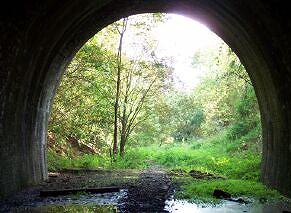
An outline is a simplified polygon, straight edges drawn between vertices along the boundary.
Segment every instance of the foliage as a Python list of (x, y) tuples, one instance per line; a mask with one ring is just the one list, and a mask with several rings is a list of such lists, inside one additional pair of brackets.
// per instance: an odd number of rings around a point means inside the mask
[[(146, 37), (144, 35), (145, 29), (148, 31), (152, 30), (153, 26), (149, 20), (143, 21), (143, 19), (137, 19), (138, 15), (133, 17), (125, 18), (112, 24), (119, 36), (118, 48), (116, 64), (117, 75), (116, 76), (116, 88), (114, 110), (114, 132), (112, 152), (114, 160), (116, 159), (118, 142), (118, 132), (120, 132), (119, 151), (121, 157), (124, 157), (124, 151), (129, 137), (138, 124), (142, 122), (148, 117), (143, 113), (146, 104), (149, 97), (153, 98), (165, 85), (165, 79), (169, 70), (162, 60), (157, 59), (154, 50), (154, 42)], [(140, 49), (142, 50), (140, 54), (135, 54), (134, 58), (128, 58), (124, 60), (122, 49), (124, 48), (125, 38), (128, 28), (135, 28), (135, 32), (134, 35), (139, 42), (143, 42), (138, 44)], [(152, 16), (153, 19), (156, 16)]]
[(235, 106), (235, 118), (236, 118), (232, 126), (229, 131), (228, 135), (230, 139), (236, 139), (241, 137), (245, 135), (253, 129), (255, 128), (259, 128), (260, 130), (260, 116), (258, 112), (258, 107), (254, 91), (251, 87), (247, 87), (244, 96), (239, 100), (237, 102)]
[(84, 154), (80, 156), (76, 157), (62, 156), (56, 154), (52, 151), (48, 151), (48, 170), (51, 171), (59, 171), (63, 169), (80, 168), (88, 169), (101, 168), (99, 167), (106, 168), (110, 168), (110, 158), (109, 156), (97, 155)]
[(191, 93), (186, 93), (172, 88), (164, 93), (159, 97), (159, 101), (155, 102), (153, 106), (155, 110), (150, 114), (150, 119), (142, 124), (141, 128), (137, 129), (133, 138), (130, 144), (149, 144), (148, 139), (151, 138), (152, 143), (164, 144), (172, 141), (171, 138), (177, 141), (191, 141), (191, 139), (197, 139), (214, 135), (228, 128), (228, 135), (230, 140), (238, 139), (254, 128), (260, 128), (260, 116), (255, 93), (248, 76), (244, 68), (234, 53), (223, 43), (218, 50), (211, 50), (196, 52), (193, 58), (193, 65), (195, 69), (202, 69), (205, 73), (200, 82)]
[[(251, 118), (252, 113), (258, 121), (260, 120), (258, 107), (255, 94), (249, 78), (244, 68), (234, 53), (223, 43), (215, 55), (211, 52), (207, 54), (212, 56), (212, 62), (209, 62), (209, 57), (202, 55), (199, 60), (201, 68), (207, 73), (203, 78), (201, 84), (199, 84), (194, 92), (197, 98), (197, 100), (203, 107), (205, 114), (205, 121), (202, 125), (203, 132), (205, 136), (208, 136), (216, 133), (223, 129), (236, 123), (239, 125), (238, 122), (247, 117)], [(244, 115), (238, 111), (243, 108), (248, 111), (249, 115)], [(248, 106), (242, 103), (249, 104)], [(202, 62), (204, 58), (205, 62)], [(243, 132), (247, 134), (247, 131)]]
[(108, 144), (108, 138), (110, 134), (111, 124), (113, 119), (111, 106), (113, 98), (112, 94), (113, 82), (113, 65), (108, 58), (112, 56), (112, 53), (99, 47), (96, 43), (96, 37), (94, 37), (79, 51), (65, 73), (55, 99), (49, 122), (49, 132), (53, 133), (55, 139), (52, 141), (60, 144), (65, 143), (71, 138), (75, 138), (86, 143), (94, 145), (103, 151)]
[[(54, 143), (63, 144), (69, 143), (73, 139), (99, 148), (98, 153), (107, 152), (111, 146), (113, 135), (114, 111), (118, 119), (116, 129), (120, 128), (120, 138), (123, 146), (128, 139), (128, 146), (152, 145), (157, 144), (161, 145), (177, 141), (184, 142), (214, 135), (227, 128), (229, 141), (241, 138), (253, 129), (260, 128), (260, 116), (255, 94), (249, 78), (238, 58), (224, 43), (218, 49), (200, 50), (193, 55), (193, 67), (204, 71), (205, 74), (201, 81), (191, 93), (185, 93), (174, 88), (172, 84), (170, 62), (166, 59), (157, 59), (155, 52), (155, 42), (151, 35), (152, 29), (164, 20), (162, 16), (146, 14), (142, 16), (134, 16), (127, 19), (124, 35), (124, 45), (140, 53), (132, 55), (130, 51), (119, 53), (117, 57), (115, 52), (120, 36), (122, 20), (108, 26), (90, 40), (78, 53), (66, 71), (56, 97), (52, 114), (50, 118), (49, 132), (53, 135)], [(116, 67), (120, 67), (120, 94), (116, 103), (117, 108), (114, 110), (114, 102), (116, 87), (116, 79), (117, 71)], [(128, 42), (126, 31), (134, 31), (128, 35), (133, 35), (137, 38), (132, 43)]]
[[(161, 90), (166, 88), (170, 82), (167, 78), (172, 69), (164, 63), (166, 59), (158, 59), (154, 53), (154, 42), (144, 35), (145, 29), (153, 28), (157, 23), (163, 21), (163, 16), (157, 14), (153, 15), (144, 15), (141, 17), (147, 17), (146, 21), (138, 16), (131, 17), (124, 22), (119, 21), (109, 26), (96, 35), (81, 48), (67, 69), (57, 93), (50, 118), (49, 123), (49, 146), (53, 149), (58, 146), (59, 152), (69, 154), (70, 148), (64, 150), (65, 146), (70, 147), (73, 141), (95, 147), (98, 149), (97, 153), (108, 152), (112, 142), (113, 136), (119, 134), (119, 126), (122, 126), (120, 137), (120, 149), (124, 147), (129, 136), (136, 127), (147, 118), (146, 114), (150, 112), (150, 107), (149, 100), (153, 100)], [(134, 57), (128, 56), (121, 51), (122, 47), (120, 29), (122, 23), (127, 25), (123, 27), (124, 31), (121, 37), (125, 36), (126, 28), (134, 32), (140, 43), (126, 44), (141, 50), (139, 55), (135, 54)], [(118, 101), (114, 103), (117, 80), (118, 82)], [(121, 44), (116, 55), (115, 48), (117, 43)]]

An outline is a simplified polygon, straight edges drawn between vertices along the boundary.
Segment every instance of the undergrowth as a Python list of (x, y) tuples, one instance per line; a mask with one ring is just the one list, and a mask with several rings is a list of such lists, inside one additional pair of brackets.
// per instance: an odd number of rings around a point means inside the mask
[(225, 132), (208, 139), (204, 140), (195, 141), (190, 144), (175, 143), (173, 144), (161, 146), (153, 146), (129, 148), (126, 153), (123, 159), (119, 158), (114, 162), (106, 155), (83, 155), (72, 158), (64, 156), (60, 156), (49, 151), (48, 160), (49, 170), (54, 171), (64, 168), (109, 168), (124, 169), (128, 168), (135, 169), (143, 169), (148, 167), (152, 164), (158, 164), (170, 169), (179, 168), (188, 171), (193, 169), (212, 173), (234, 179), (258, 180), (260, 174), (259, 172), (261, 157), (260, 153), (255, 151), (250, 151), (251, 147), (245, 148), (250, 145), (246, 145), (243, 141), (248, 141), (242, 137), (241, 141), (229, 141)]
[(259, 182), (261, 155), (259, 144), (260, 136), (258, 129), (255, 129), (246, 135), (234, 140), (230, 140), (226, 131), (209, 138), (188, 143), (176, 143), (160, 146), (134, 147), (128, 148), (123, 159), (119, 158), (113, 162), (108, 155), (84, 155), (72, 158), (63, 156), (58, 156), (49, 150), (48, 160), (49, 170), (53, 171), (60, 170), (64, 168), (92, 168), (121, 169), (142, 169), (147, 168), (153, 164), (158, 164), (170, 169), (179, 169), (187, 172), (194, 170), (210, 173), (227, 178), (224, 180), (193, 180), (183, 183), (182, 187), (184, 190), (178, 195), (182, 198), (193, 199), (199, 201), (215, 202), (212, 196), (213, 190), (217, 188), (224, 190), (230, 193), (234, 196), (269, 197), (277, 197), (280, 195), (275, 191), (268, 189)]

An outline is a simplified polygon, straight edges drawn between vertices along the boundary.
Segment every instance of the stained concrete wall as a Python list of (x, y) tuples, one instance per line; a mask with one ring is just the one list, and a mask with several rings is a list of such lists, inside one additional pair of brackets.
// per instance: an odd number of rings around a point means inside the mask
[(291, 196), (291, 92), (291, 16), (288, 10), (288, 6), (283, 2), (255, 0), (148, 0), (45, 0), (41, 1), (29, 0), (1, 7), (0, 14), (0, 196), (4, 196), (44, 180), (47, 176), (46, 161), (46, 132), (48, 116), (56, 88), (59, 83), (64, 68), (78, 49), (92, 36), (100, 29), (124, 16), (145, 12), (173, 12), (183, 14), (203, 22), (229, 44), (237, 54), (246, 67), (255, 87), (260, 107), (263, 127), (263, 148), (262, 181), (269, 186), (276, 188), (285, 194)]

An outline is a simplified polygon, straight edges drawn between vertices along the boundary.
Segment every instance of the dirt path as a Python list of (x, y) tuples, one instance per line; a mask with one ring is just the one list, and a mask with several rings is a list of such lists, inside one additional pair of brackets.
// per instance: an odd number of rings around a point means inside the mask
[(171, 190), (172, 185), (170, 180), (163, 169), (159, 166), (155, 165), (141, 172), (138, 179), (135, 184), (128, 188), (128, 196), (123, 200), (124, 204), (120, 205), (120, 210), (123, 212), (164, 212), (165, 202), (168, 197)]

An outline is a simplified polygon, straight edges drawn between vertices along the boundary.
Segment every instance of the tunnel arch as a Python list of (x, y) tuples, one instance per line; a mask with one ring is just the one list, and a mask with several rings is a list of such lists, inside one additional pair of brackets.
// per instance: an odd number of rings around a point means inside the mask
[(199, 21), (205, 24), (232, 48), (245, 66), (254, 86), (260, 107), (263, 133), (262, 181), (268, 186), (278, 189), (284, 194), (291, 196), (291, 147), (290, 140), (291, 128), (289, 124), (291, 120), (291, 96), (290, 92), (291, 70), (288, 55), (284, 56), (285, 51), (283, 43), (287, 49), (289, 43), (282, 37), (278, 37), (282, 30), (279, 25), (280, 19), (271, 18), (272, 7), (259, 2), (222, 0), (218, 1), (192, 0), (119, 0), (81, 1), (46, 1), (41, 5), (36, 3), (27, 6), (24, 14), (20, 13), (12, 20), (5, 22), (3, 30), (7, 29), (12, 32), (10, 36), (0, 37), (3, 47), (7, 47), (8, 58), (2, 63), (8, 67), (8, 74), (4, 76), (6, 80), (2, 85), (1, 96), (2, 105), (0, 119), (1, 159), (0, 195), (3, 196), (46, 179), (47, 175), (45, 153), (47, 125), (50, 110), (55, 92), (65, 68), (82, 45), (97, 32), (106, 26), (123, 17), (143, 13), (161, 12), (181, 14)]

